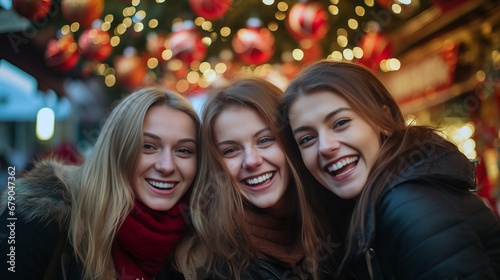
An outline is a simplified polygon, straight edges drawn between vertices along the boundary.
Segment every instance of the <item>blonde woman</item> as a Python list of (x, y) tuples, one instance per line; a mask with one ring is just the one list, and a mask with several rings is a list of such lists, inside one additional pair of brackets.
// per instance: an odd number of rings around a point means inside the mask
[[(187, 196), (197, 170), (199, 119), (188, 101), (178, 94), (160, 89), (150, 88), (130, 94), (111, 112), (90, 155), (81, 166), (69, 166), (52, 159), (42, 160), (26, 175), (16, 181), (15, 196), (15, 245), (8, 244), (9, 228), (2, 226), (0, 238), (1, 261), (5, 266), (0, 273), (0, 279), (155, 279), (167, 277), (169, 272), (168, 258), (185, 234), (186, 222), (184, 213), (187, 208)], [(15, 261), (9, 263), (11, 246), (15, 246)], [(8, 211), (3, 211), (0, 219), (8, 224)], [(6, 204), (7, 192), (1, 200)]]

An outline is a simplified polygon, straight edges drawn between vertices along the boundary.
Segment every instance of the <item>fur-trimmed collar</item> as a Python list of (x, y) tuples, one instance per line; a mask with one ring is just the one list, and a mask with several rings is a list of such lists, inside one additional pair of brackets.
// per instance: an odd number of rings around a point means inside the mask
[[(71, 195), (67, 187), (63, 182), (68, 182), (71, 177), (71, 169), (76, 168), (73, 166), (68, 166), (54, 159), (47, 159), (36, 163), (34, 168), (24, 174), (20, 178), (16, 178), (14, 191), (15, 215), (27, 220), (36, 220), (47, 223), (53, 220), (57, 221), (60, 227), (64, 226), (67, 222), (70, 214), (71, 206)], [(8, 194), (9, 188), (1, 194), (0, 207), (0, 211), (5, 211), (8, 203)]]

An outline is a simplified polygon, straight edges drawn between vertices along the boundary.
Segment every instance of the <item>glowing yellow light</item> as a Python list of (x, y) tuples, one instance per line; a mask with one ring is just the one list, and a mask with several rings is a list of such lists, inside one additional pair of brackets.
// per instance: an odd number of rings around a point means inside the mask
[(228, 27), (224, 27), (222, 28), (221, 28), (220, 32), (221, 36), (226, 37), (230, 35), (231, 33), (231, 29)]
[(148, 59), (147, 64), (148, 68), (153, 69), (157, 67), (159, 63), (157, 58), (156, 58), (153, 57)]
[(329, 56), (328, 58), (331, 60), (336, 61), (342, 61), (343, 59), (342, 53), (338, 51), (333, 51)]
[(136, 18), (140, 20), (144, 20), (142, 19), (146, 18), (146, 12), (143, 10), (139, 10), (141, 11), (137, 11), (137, 13), (135, 15)]
[(116, 81), (116, 77), (113, 75), (108, 75), (106, 76), (105, 77), (105, 82), (106, 86), (111, 87), (115, 85)]
[(363, 50), (359, 47), (354, 47), (353, 49), (353, 53), (354, 57), (359, 59), (360, 58), (363, 56)]
[(111, 14), (109, 14), (105, 16), (104, 19), (105, 22), (109, 22), (109, 23), (113, 22), (114, 18), (115, 17)]
[(391, 7), (391, 11), (392, 9), (393, 13), (398, 14), (400, 14), (402, 10), (401, 6), (398, 4), (394, 4)]
[(96, 72), (100, 75), (103, 75), (105, 70), (106, 70), (106, 65), (99, 63), (96, 68)]
[(117, 36), (113, 36), (110, 40), (110, 44), (114, 47), (118, 46), (120, 42), (120, 38)]
[(37, 114), (36, 123), (36, 135), (38, 139), (44, 141), (49, 140), (53, 137), (55, 128), (55, 114), (54, 112), (51, 108), (45, 107), (39, 110)]
[(61, 34), (65, 35), (69, 33), (70, 32), (70, 28), (69, 25), (64, 25), (63, 27), (62, 25), (60, 32), (61, 30)]
[(371, 7), (375, 6), (374, 5), (374, 0), (366, 0), (364, 1), (366, 6)]
[(281, 20), (280, 21), (285, 19), (286, 18), (286, 14), (282, 12), (278, 11), (275, 13), (275, 17), (277, 20)]
[(133, 6), (138, 6), (140, 4), (140, 0), (132, 0), (131, 3)]
[(164, 0), (156, 0), (157, 3), (163, 3), (166, 1)]
[(365, 9), (361, 6), (357, 6), (355, 9), (355, 13), (359, 16), (361, 17), (365, 15)]
[(348, 43), (348, 41), (347, 37), (346, 37), (342, 35), (337, 37), (337, 42), (340, 47), (346, 47)]
[(156, 28), (158, 25), (158, 20), (156, 19), (151, 19), (148, 24), (149, 27), (152, 28)]
[(335, 4), (335, 5), (339, 3), (339, 0), (330, 0), (330, 3)]
[(278, 10), (284, 12), (288, 10), (288, 4), (285, 2), (279, 2), (277, 5)]
[(201, 26), (202, 29), (206, 31), (211, 31), (213, 27), (213, 25), (211, 21), (205, 21)]
[(204, 79), (202, 78), (201, 77), (198, 81), (198, 86), (202, 88), (206, 88), (209, 87), (210, 84)]
[(292, 52), (292, 56), (296, 61), (300, 61), (302, 60), (304, 56), (304, 52), (300, 49), (294, 49)]
[(343, 36), (347, 37), (348, 33), (346, 29), (342, 28), (338, 28), (340, 29), (337, 29), (337, 36)]
[(353, 51), (350, 49), (344, 49), (343, 52), (343, 57), (347, 60), (353, 60), (354, 56)]
[(204, 79), (208, 82), (212, 82), (216, 80), (217, 76), (217, 75), (215, 71), (216, 70), (210, 69), (203, 73), (203, 75)]
[(203, 37), (201, 40), (201, 41), (204, 45), (209, 46), (212, 44), (212, 39), (209, 37)]
[(388, 69), (391, 71), (396, 71), (400, 69), (401, 67), (401, 63), (398, 59), (394, 58), (390, 58), (392, 59), (388, 59)]
[(133, 23), (131, 18), (124, 18), (123, 21), (123, 25), (126, 27), (130, 27), (132, 24)]
[(338, 7), (334, 5), (331, 5), (328, 7), (328, 11), (333, 15), (338, 15), (339, 13), (339, 9)]
[(206, 62), (202, 62), (199, 66), (199, 68), (200, 72), (204, 73), (210, 69), (211, 69), (211, 67), (210, 63)]
[(73, 22), (75, 23), (72, 23), (70, 28), (71, 32), (75, 33), (76, 32), (79, 30), (80, 26), (81, 25), (77, 22)]
[(274, 32), (275, 31), (278, 29), (278, 24), (275, 22), (271, 22), (268, 24), (268, 28), (269, 30)]
[(348, 21), (348, 25), (351, 29), (355, 30), (357, 29), (359, 25), (357, 20), (353, 19), (349, 19)]
[(262, 0), (263, 4), (269, 6), (274, 4), (274, 0)]
[(189, 83), (193, 84), (197, 83), (200, 77), (198, 72), (194, 71), (191, 71), (187, 74), (186, 79)]
[(180, 79), (176, 84), (176, 88), (178, 92), (182, 93), (186, 92), (189, 88), (190, 85), (189, 84), (185, 79)]
[(206, 20), (202, 17), (198, 17), (194, 20), (194, 24), (197, 26), (201, 26), (205, 21)]
[(101, 29), (104, 31), (108, 31), (110, 29), (111, 25), (109, 22), (103, 22), (101, 26)]
[(183, 65), (182, 61), (178, 59), (173, 59), (168, 62), (167, 67), (170, 71), (177, 71), (181, 69)]
[(214, 70), (217, 72), (215, 73), (221, 74), (225, 73), (227, 70), (227, 65), (224, 63), (220, 62), (215, 65)]
[(167, 49), (163, 51), (161, 55), (163, 60), (170, 60), (172, 58), (173, 54), (171, 50), (169, 49)]
[(140, 32), (144, 29), (144, 25), (143, 24), (139, 22), (140, 23), (136, 23), (134, 26), (134, 30), (137, 32)]

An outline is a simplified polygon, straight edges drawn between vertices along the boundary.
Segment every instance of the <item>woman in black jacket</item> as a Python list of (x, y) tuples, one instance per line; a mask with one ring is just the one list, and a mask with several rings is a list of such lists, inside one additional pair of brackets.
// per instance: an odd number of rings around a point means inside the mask
[(323, 186), (341, 198), (356, 201), (346, 242), (346, 253), (339, 274), (340, 278), (377, 279), (500, 279), (500, 221), (475, 193), (476, 189), (473, 164), (450, 142), (441, 137), (437, 131), (428, 127), (407, 125), (397, 104), (388, 91), (376, 76), (363, 67), (353, 63), (326, 61), (313, 63), (301, 72), (289, 85), (280, 104), (280, 111), (285, 122), (288, 135), (297, 144), (294, 148), (296, 155), (301, 158), (309, 171)]

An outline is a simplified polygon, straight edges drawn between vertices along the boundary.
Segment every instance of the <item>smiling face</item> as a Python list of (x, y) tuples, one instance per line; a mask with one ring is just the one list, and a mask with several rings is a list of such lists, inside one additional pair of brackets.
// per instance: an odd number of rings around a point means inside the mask
[(240, 106), (231, 106), (223, 110), (214, 121), (213, 130), (217, 147), (232, 177), (238, 182), (239, 192), (253, 205), (260, 208), (269, 208), (273, 206), (282, 198), (289, 184), (289, 174), (284, 152), (276, 140), (274, 134), (260, 116), (251, 108)]
[(338, 196), (345, 199), (351, 199), (359, 196), (367, 180), (368, 174), (376, 159), (380, 146), (380, 133), (352, 109), (345, 99), (334, 93), (322, 90), (303, 95), (296, 99), (290, 108), (289, 115), (290, 124), (294, 134), (294, 138), (300, 149), (303, 161), (309, 170), (318, 181)]
[(143, 136), (144, 140), (138, 166), (135, 174), (132, 188), (138, 200), (153, 210), (162, 211), (170, 210), (188, 190), (195, 177), (197, 165), (196, 151), (197, 147), (196, 136), (196, 127), (194, 121), (185, 113), (164, 105), (151, 107), (146, 114), (143, 127)]

